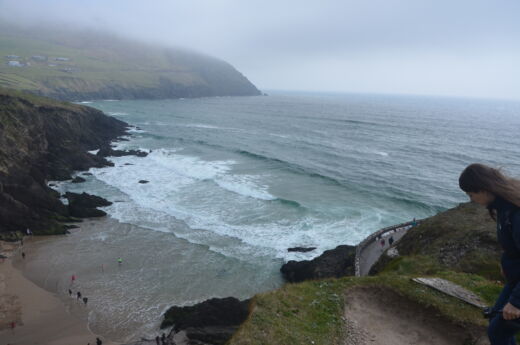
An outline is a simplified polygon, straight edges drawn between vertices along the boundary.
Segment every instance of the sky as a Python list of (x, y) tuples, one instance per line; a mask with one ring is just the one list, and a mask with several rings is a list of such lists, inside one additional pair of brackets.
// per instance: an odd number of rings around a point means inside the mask
[(81, 27), (105, 30), (127, 37), (149, 42), (192, 49), (227, 61), (240, 71), (261, 90), (287, 90), (436, 95), (449, 96), (520, 99), (520, 0), (504, 0), (319, 0), (184, 0), (0, 0), (0, 19), (20, 23), (63, 22)]

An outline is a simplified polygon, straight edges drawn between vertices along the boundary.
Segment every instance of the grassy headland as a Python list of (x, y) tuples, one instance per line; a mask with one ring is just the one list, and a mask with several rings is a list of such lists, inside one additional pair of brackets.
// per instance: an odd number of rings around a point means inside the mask
[(344, 318), (344, 311), (352, 301), (347, 293), (357, 288), (375, 288), (384, 290), (383, 294), (395, 294), (415, 305), (417, 309), (439, 317), (455, 327), (468, 330), (468, 337), (473, 339), (485, 337), (486, 320), (482, 317), (480, 309), (432, 289), (415, 283), (411, 279), (415, 277), (439, 277), (456, 283), (475, 293), (486, 303), (493, 303), (502, 287), (498, 266), (500, 250), (495, 235), (495, 223), (490, 220), (486, 210), (472, 204), (463, 204), (427, 219), (424, 223), (408, 232), (397, 245), (400, 257), (390, 258), (384, 255), (376, 265), (372, 276), (359, 278), (355, 277), (309, 281), (301, 283), (284, 285), (281, 289), (257, 295), (253, 298), (250, 316), (230, 341), (230, 345), (259, 344), (343, 344), (350, 330), (346, 325), (351, 321)]
[(95, 99), (167, 98), (238, 95), (257, 95), (261, 93), (246, 78), (229, 64), (221, 60), (200, 54), (177, 49), (160, 47), (140, 42), (136, 42), (97, 32), (84, 32), (72, 31), (68, 28), (42, 28), (24, 29), (3, 25), (0, 29), (0, 86), (16, 89), (64, 100)]

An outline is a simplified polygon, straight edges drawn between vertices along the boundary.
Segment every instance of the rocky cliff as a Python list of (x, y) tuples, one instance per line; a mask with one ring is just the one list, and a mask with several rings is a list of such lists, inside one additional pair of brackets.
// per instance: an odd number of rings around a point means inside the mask
[(70, 178), (73, 171), (110, 165), (108, 161), (100, 156), (93, 155), (87, 152), (105, 146), (112, 140), (125, 133), (127, 125), (123, 122), (107, 116), (95, 109), (24, 94), (0, 88), (0, 233), (23, 231), (30, 227), (34, 233), (64, 233), (65, 227), (58, 222), (69, 218), (68, 210), (59, 200), (59, 195), (47, 186), (47, 180), (62, 180)]

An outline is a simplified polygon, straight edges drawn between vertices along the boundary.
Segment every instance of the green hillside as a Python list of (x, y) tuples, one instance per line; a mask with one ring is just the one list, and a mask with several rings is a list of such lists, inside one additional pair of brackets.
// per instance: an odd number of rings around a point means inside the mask
[(131, 41), (97, 32), (80, 32), (67, 29), (22, 29), (0, 25), (0, 86), (16, 89), (65, 100), (91, 99), (166, 98), (241, 95), (257, 95), (261, 93), (243, 75), (226, 62), (210, 57), (177, 49), (160, 47), (139, 42)]

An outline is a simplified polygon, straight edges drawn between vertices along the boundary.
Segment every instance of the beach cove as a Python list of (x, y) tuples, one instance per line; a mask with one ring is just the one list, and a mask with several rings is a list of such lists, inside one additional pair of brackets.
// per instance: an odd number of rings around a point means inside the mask
[[(156, 237), (145, 235), (149, 232), (135, 226), (121, 223), (108, 217), (100, 219), (87, 219), (65, 236), (35, 237), (26, 238), (24, 245), (26, 257), (23, 261), (19, 249), (14, 258), (13, 272), (21, 271), (20, 277), (52, 297), (54, 302), (61, 306), (65, 313), (96, 334), (119, 343), (129, 343), (143, 338), (152, 339), (166, 330), (158, 331), (164, 311), (172, 305), (192, 305), (213, 297), (227, 297), (231, 295), (242, 299), (250, 297), (258, 292), (274, 289), (281, 285), (281, 278), (278, 271), (281, 264), (271, 264), (272, 272), (262, 275), (262, 269), (251, 263), (232, 264), (227, 257), (210, 252), (204, 246), (193, 246), (166, 233), (156, 232)], [(87, 307), (74, 296), (79, 291), (88, 299)], [(197, 266), (197, 271), (189, 272), (190, 265)], [(69, 286), (74, 293), (70, 298), (68, 292)], [(121, 265), (116, 262), (119, 256), (123, 261)], [(75, 282), (71, 284), (71, 276), (75, 275)], [(242, 272), (252, 272), (246, 277)], [(163, 264), (163, 260), (168, 260), (168, 265)], [(48, 322), (45, 317), (40, 322)]]
[[(89, 330), (86, 320), (79, 309), (83, 307), (79, 301), (75, 307), (79, 310), (71, 314), (70, 307), (54, 294), (43, 289), (24, 276), (23, 272), (12, 266), (16, 266), (23, 269), (24, 264), (21, 254), (24, 249), (17, 243), (0, 242), (2, 252), (10, 257), (0, 262), (0, 298), (1, 302), (0, 325), (0, 339), (7, 344), (34, 344), (67, 345), (73, 343), (80, 344), (95, 343), (96, 335)], [(111, 345), (118, 344), (109, 341), (102, 337), (104, 344)], [(25, 247), (31, 247), (29, 238), (25, 240)], [(27, 263), (32, 260), (29, 256), (26, 256)]]

